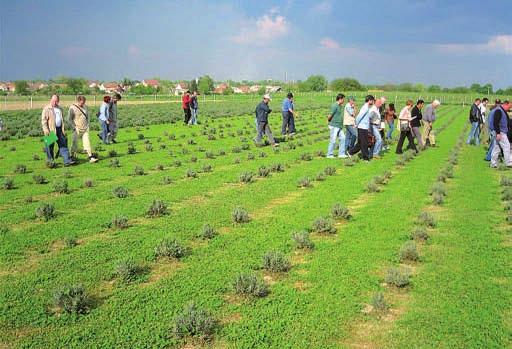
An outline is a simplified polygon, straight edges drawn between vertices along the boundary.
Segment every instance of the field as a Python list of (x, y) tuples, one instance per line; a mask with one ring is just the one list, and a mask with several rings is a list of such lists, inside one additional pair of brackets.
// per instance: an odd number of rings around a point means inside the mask
[[(418, 154), (395, 155), (392, 151), (367, 164), (352, 160), (325, 159), (328, 137), (325, 121), (330, 96), (301, 104), (297, 137), (282, 140), (278, 150), (254, 145), (253, 103), (204, 105), (199, 126), (182, 126), (179, 105), (122, 106), (119, 114), (123, 124), (118, 144), (98, 147), (96, 136), (91, 132), (101, 160), (96, 164), (83, 163), (70, 168), (47, 169), (38, 137), (37, 132), (39, 111), (8, 112), (5, 117), (10, 135), (0, 142), (0, 348), (192, 348), (196, 347), (235, 348), (498, 348), (512, 347), (512, 277), (511, 230), (512, 174), (489, 169), (483, 160), (484, 148), (465, 146), (467, 110), (459, 105), (444, 103), (435, 126), (439, 145)], [(280, 116), (271, 116), (274, 134), (279, 133)], [(80, 285), (75, 295), (62, 287)], [(182, 325), (191, 317), (196, 320), (187, 330)], [(67, 295), (77, 302), (70, 305), (61, 300)], [(193, 303), (195, 307), (185, 315), (184, 310)]]

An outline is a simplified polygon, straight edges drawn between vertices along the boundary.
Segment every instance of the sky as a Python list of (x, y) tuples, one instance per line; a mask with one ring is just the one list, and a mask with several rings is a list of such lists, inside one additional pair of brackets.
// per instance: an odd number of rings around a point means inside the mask
[(321, 74), (330, 80), (341, 77), (353, 77), (366, 84), (400, 83), (405, 82), (442, 85), (448, 87), (491, 82), (495, 88), (512, 86), (512, 3), (508, 0), (390, 0), (340, 1), (328, 0), (306, 1), (293, 0), (283, 1), (208, 1), (118, 0), (98, 1), (0, 0), (0, 81), (23, 79), (46, 79), (62, 75), (101, 80), (118, 80), (126, 77), (139, 80), (155, 77), (172, 80), (189, 79), (208, 74), (217, 80), (248, 80), (275, 79), (302, 80), (313, 74)]

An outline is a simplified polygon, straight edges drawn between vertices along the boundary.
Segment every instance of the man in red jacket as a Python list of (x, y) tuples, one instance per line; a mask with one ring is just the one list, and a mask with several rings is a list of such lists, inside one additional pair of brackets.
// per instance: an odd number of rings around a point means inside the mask
[(183, 94), (182, 101), (182, 109), (183, 107), (185, 117), (184, 120), (186, 126), (191, 118), (190, 99), (190, 92), (188, 89), (184, 95)]

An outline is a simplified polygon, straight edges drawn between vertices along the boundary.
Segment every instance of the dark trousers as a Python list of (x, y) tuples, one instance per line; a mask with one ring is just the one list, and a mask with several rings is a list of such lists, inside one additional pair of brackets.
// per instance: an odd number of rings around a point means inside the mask
[[(62, 127), (56, 127), (56, 132), (57, 140), (56, 142), (59, 148), (59, 153), (63, 158), (65, 164), (69, 163), (71, 161), (69, 153), (67, 146), (67, 140), (65, 136), (62, 131)], [(48, 161), (54, 161), (54, 146), (55, 142), (50, 145), (45, 147), (45, 153), (46, 151)]]
[(357, 142), (354, 147), (349, 150), (349, 155), (353, 155), (361, 151), (363, 160), (369, 160), (368, 134), (368, 130), (358, 128), (357, 130), (358, 134)]
[[(294, 133), (296, 132), (295, 128), (294, 117), (292, 113), (288, 111), (282, 111), (283, 122), (282, 123), (282, 132), (281, 130), (282, 135), (286, 135), (287, 133)], [(287, 131), (288, 128), (288, 132)]]
[(187, 125), (191, 118), (191, 109), (189, 108), (183, 109), (184, 111), (184, 123)]
[(269, 125), (268, 122), (260, 122), (262, 121), (258, 122), (258, 132), (255, 141), (256, 143), (261, 144), (262, 140), (263, 134), (266, 134), (269, 139), (269, 140), (272, 145), (275, 144), (275, 140), (273, 136)]
[(396, 152), (397, 154), (401, 154), (403, 152), (402, 147), (406, 137), (408, 139), (409, 143), (408, 149), (412, 149), (416, 151), (417, 151), (417, 149), (414, 142), (414, 138), (410, 129), (409, 131), (401, 131), (400, 134), (399, 140), (397, 144)]

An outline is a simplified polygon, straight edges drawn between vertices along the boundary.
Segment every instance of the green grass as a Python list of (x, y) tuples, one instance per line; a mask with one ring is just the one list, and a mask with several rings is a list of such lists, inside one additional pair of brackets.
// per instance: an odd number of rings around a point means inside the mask
[[(256, 148), (251, 141), (254, 136), (253, 115), (205, 117), (203, 125), (191, 128), (179, 124), (121, 128), (120, 143), (100, 150), (101, 161), (96, 164), (83, 163), (73, 168), (47, 169), (42, 161), (32, 160), (33, 154), (40, 154), (40, 144), (34, 137), (0, 142), (4, 158), (0, 176), (14, 179), (16, 189), (0, 191), (0, 220), (7, 230), (0, 230), (0, 344), (16, 347), (180, 347), (184, 341), (173, 335), (174, 319), (191, 302), (211, 312), (223, 325), (215, 332), (213, 346), (275, 348), (336, 348), (351, 344), (355, 324), (364, 320), (360, 310), (382, 286), (385, 270), (399, 262), (399, 249), (407, 239), (419, 212), (432, 201), (429, 194), (466, 120), (458, 106), (442, 107), (436, 127), (444, 130), (438, 135), (439, 148), (426, 151), (403, 166), (395, 166), (397, 156), (390, 152), (380, 160), (347, 168), (342, 161), (326, 159), (314, 154), (326, 150), (328, 137), (323, 110), (306, 110), (298, 121), (299, 137), (282, 142), (278, 153), (268, 147)], [(335, 203), (342, 203), (350, 209), (352, 220), (338, 222), (336, 234), (310, 234), (316, 249), (298, 252), (290, 235), (295, 231), (308, 230), (317, 217), (328, 217)], [(64, 286), (82, 284), (91, 298), (90, 311), (84, 315), (57, 313), (52, 303), (53, 293)], [(244, 299), (234, 294), (232, 282), (241, 272), (254, 275), (268, 283), (270, 294), (262, 299)], [(269, 273), (263, 270), (262, 258), (268, 251), (279, 251), (292, 261), (292, 269), (285, 273)], [(155, 248), (166, 238), (178, 240), (188, 252), (180, 259), (155, 258)], [(128, 260), (141, 269), (132, 282), (122, 282), (116, 273), (117, 265)], [(57, 216), (47, 222), (34, 219), (35, 209), (45, 202), (54, 204)], [(414, 300), (427, 298), (430, 292), (420, 293), (421, 277), (429, 275), (427, 267), (414, 277), (409, 296)], [(376, 176), (381, 176), (388, 170), (393, 176), (380, 186), (380, 193), (366, 194), (366, 184)], [(154, 200), (162, 200), (168, 208), (168, 215), (147, 218), (146, 211)], [(250, 222), (233, 224), (231, 213), (238, 205), (249, 212)], [(270, 167), (277, 163), (283, 164), (284, 172), (274, 172), (265, 178), (257, 176), (260, 166)], [(53, 183), (66, 179), (71, 190), (69, 194), (53, 194)], [(126, 216), (129, 226), (123, 230), (109, 226), (115, 216)], [(329, 165), (337, 168), (336, 174), (318, 182), (315, 177)], [(448, 339), (453, 325), (449, 320), (436, 331), (439, 337)], [(199, 237), (206, 223), (219, 234), (207, 241)], [(453, 206), (452, 188), (458, 179), (456, 170), (454, 183), (447, 183), (448, 194), (443, 209)], [(116, 149), (121, 168), (109, 167), (108, 151)], [(124, 199), (112, 197), (112, 188), (124, 186), (130, 195)], [(488, 315), (505, 316), (506, 312), (485, 302)], [(312, 178), (312, 188), (298, 188), (296, 182), (303, 177)], [(252, 183), (240, 183), (240, 173), (251, 172), (256, 174)], [(392, 340), (407, 348), (408, 332)], [(33, 175), (43, 175), (49, 184), (34, 184)], [(468, 211), (459, 205), (454, 207), (460, 221)], [(280, 118), (272, 116), (272, 129), (278, 134)], [(27, 165), (27, 174), (14, 173), (17, 164)], [(127, 155), (128, 141), (134, 143), (138, 153)], [(473, 330), (474, 343), (483, 343), (483, 335)], [(142, 166), (146, 175), (133, 176), (135, 166)], [(186, 178), (187, 168), (196, 171), (199, 178)], [(446, 252), (462, 243), (447, 241)], [(474, 165), (475, 177), (488, 169)], [(95, 183), (92, 189), (81, 185), (89, 178)], [(492, 206), (489, 196), (479, 209)], [(153, 146), (153, 151), (144, 150), (147, 139)], [(70, 247), (67, 243), (71, 235), (77, 244)], [(211, 165), (212, 172), (201, 172), (205, 165)], [(497, 178), (487, 185), (496, 190)], [(173, 183), (163, 184), (163, 177), (170, 177)], [(208, 134), (215, 134), (216, 140), (208, 140)], [(494, 254), (483, 257), (490, 263)], [(462, 305), (461, 312), (473, 310)], [(506, 336), (506, 329), (500, 328), (501, 336)], [(422, 262), (432, 262), (428, 254)], [(472, 159), (482, 155), (475, 150)], [(408, 310), (412, 315), (419, 305)], [(30, 195), (34, 202), (25, 202)]]

